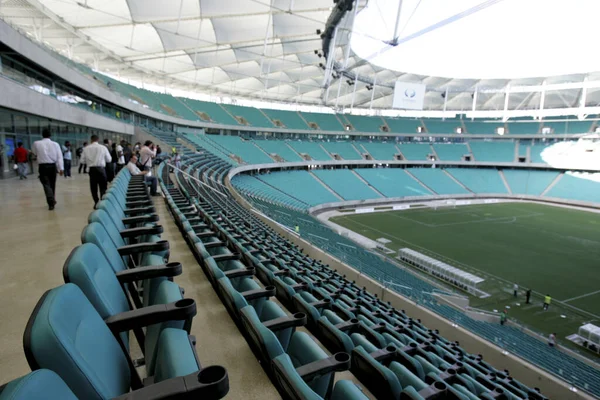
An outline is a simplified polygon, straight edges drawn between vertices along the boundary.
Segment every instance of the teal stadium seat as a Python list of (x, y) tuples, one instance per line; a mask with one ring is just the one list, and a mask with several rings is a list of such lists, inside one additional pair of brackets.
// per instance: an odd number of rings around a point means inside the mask
[(288, 146), (287, 141), (279, 140), (255, 140), (254, 143), (263, 149), (266, 153), (271, 154), (276, 154), (287, 162), (293, 162), (304, 161), (295, 151)]
[(337, 154), (344, 160), (361, 160), (362, 156), (360, 152), (356, 149), (353, 143), (349, 142), (335, 142), (323, 142), (322, 145), (330, 154)]
[(370, 184), (387, 197), (399, 197), (422, 196), (432, 195), (434, 194), (418, 182), (411, 176), (407, 174), (405, 170), (397, 168), (378, 168), (374, 169), (354, 169), (358, 174)]
[(469, 144), (474, 160), (480, 162), (515, 162), (515, 143), (511, 141), (494, 142), (484, 141), (470, 141)]
[(520, 170), (510, 170), (506, 169), (502, 171), (508, 184), (513, 194), (519, 194), (540, 196), (543, 192), (556, 178), (559, 174), (558, 172), (550, 171)]
[(353, 127), (354, 131), (360, 132), (371, 133), (379, 133), (383, 132), (381, 128), (386, 125), (382, 117), (374, 116), (365, 116), (348, 114), (344, 114), (339, 117), (344, 119)]
[(381, 198), (379, 194), (363, 182), (349, 169), (332, 170), (324, 169), (316, 169), (311, 171), (321, 180), (345, 200), (363, 200)]
[(323, 161), (329, 161), (333, 159), (321, 146), (323, 142), (299, 141), (295, 141), (295, 140), (288, 143), (298, 154), (308, 154), (312, 160)]
[[(312, 113), (308, 112), (300, 112), (300, 114), (303, 118), (309, 125), (310, 129), (316, 130), (329, 131), (336, 131), (338, 132), (346, 130), (335, 114)], [(312, 127), (311, 123), (317, 125)]]
[(453, 176), (465, 186), (474, 193), (508, 194), (507, 189), (497, 169), (487, 169), (479, 168), (475, 169), (465, 168), (446, 168), (446, 171)]
[(427, 161), (429, 160), (428, 156), (434, 153), (433, 152), (429, 143), (403, 143), (398, 145), (402, 154), (406, 160), (417, 161)]
[[(67, 284), (46, 292), (39, 301), (32, 314), (26, 328), (23, 341), (27, 360), (32, 370), (49, 369), (57, 373), (69, 387), (78, 399), (111, 399), (138, 390), (150, 394), (155, 390), (163, 396), (185, 393), (190, 396), (206, 394), (208, 398), (221, 398), (228, 392), (228, 377), (224, 368), (216, 366), (197, 371), (185, 376), (169, 376), (170, 369), (166, 367), (172, 363), (187, 363), (177, 351), (186, 339), (175, 335), (171, 336), (170, 328), (163, 331), (159, 340), (161, 347), (157, 367), (161, 372), (161, 379), (156, 379), (145, 387), (134, 368), (129, 355), (124, 352), (111, 330), (118, 332), (136, 322), (134, 317), (109, 320), (105, 322), (79, 288), (73, 284)], [(168, 360), (163, 357), (176, 357), (176, 360)], [(184, 331), (174, 330), (182, 333), (186, 336)]]
[(445, 174), (444, 170), (440, 169), (426, 168), (410, 168), (406, 170), (409, 172), (429, 188), (437, 194), (443, 195), (454, 194), (468, 194), (469, 192), (450, 178), (450, 177)]
[(418, 133), (418, 128), (423, 126), (421, 119), (417, 118), (392, 118), (388, 117), (384, 119), (392, 133), (398, 133), (413, 134)]
[(272, 122), (274, 126), (281, 127), (275, 121), (279, 121), (285, 128), (295, 130), (309, 130), (309, 127), (299, 114), (299, 113), (295, 111), (291, 111), (268, 109), (262, 109), (262, 111)]
[(452, 143), (444, 144), (437, 144), (435, 142), (432, 146), (440, 161), (463, 161), (463, 156), (471, 154), (465, 144), (456, 144)]
[(252, 107), (248, 107), (240, 106), (229, 104), (222, 104), (222, 107), (235, 117), (242, 118), (251, 126), (267, 128), (271, 128), (275, 127), (274, 123), (262, 113), (259, 109)]
[(383, 143), (371, 142), (357, 142), (356, 145), (357, 147), (362, 146), (363, 149), (371, 155), (374, 160), (394, 160), (394, 156), (399, 153), (399, 151), (394, 142)]
[(14, 380), (0, 387), (0, 400), (45, 400), (49, 399), (58, 400), (77, 400), (77, 398), (61, 378), (55, 373), (47, 369), (39, 369), (24, 376)]

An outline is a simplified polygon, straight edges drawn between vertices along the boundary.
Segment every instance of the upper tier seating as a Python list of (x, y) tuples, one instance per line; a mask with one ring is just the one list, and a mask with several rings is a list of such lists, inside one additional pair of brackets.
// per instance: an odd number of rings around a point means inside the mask
[(347, 169), (337, 170), (332, 170), (316, 169), (311, 171), (322, 181), (345, 200), (364, 200), (368, 199), (381, 198), (379, 194), (369, 187), (356, 176), (352, 171)]
[(464, 123), (467, 133), (472, 134), (495, 134), (498, 127), (504, 127), (504, 123), (500, 121), (498, 122), (482, 122), (466, 120), (465, 119)]
[(312, 206), (324, 203), (341, 201), (328, 190), (310, 174), (306, 171), (282, 171), (282, 172), (267, 174), (258, 176), (259, 179), (268, 184), (285, 193), (293, 193), (296, 198)]
[(287, 145), (288, 141), (278, 140), (255, 140), (254, 143), (263, 149), (266, 153), (271, 154), (275, 153), (276, 154), (287, 162), (304, 161), (298, 154)]
[(322, 145), (330, 154), (338, 154), (342, 159), (347, 160), (358, 160), (363, 159), (361, 155), (354, 146), (351, 142), (323, 142)]
[[(274, 123), (265, 116), (260, 110), (253, 107), (248, 107), (240, 106), (229, 104), (222, 104), (221, 106), (226, 110), (234, 117), (241, 118), (246, 121), (248, 125), (258, 127), (272, 128), (275, 127)], [(239, 120), (238, 120), (239, 124), (246, 125)]]
[(434, 194), (419, 183), (411, 176), (407, 174), (405, 170), (397, 168), (379, 168), (375, 169), (356, 169), (355, 171), (372, 186), (387, 197), (425, 196)]
[(234, 118), (217, 103), (207, 102), (185, 98), (181, 98), (182, 101), (200, 117), (200, 119), (205, 120), (203, 117), (208, 117), (210, 122), (227, 125), (232, 125), (236, 126), (240, 125)]
[(551, 145), (537, 143), (530, 146), (530, 162), (533, 163), (542, 163), (546, 164), (548, 162), (544, 160), (544, 158), (542, 154), (547, 147), (548, 149)]
[(536, 121), (534, 122), (520, 122), (510, 121), (506, 123), (506, 126), (509, 134), (536, 134), (541, 132), (540, 127), (540, 123)]
[(431, 144), (437, 155), (439, 160), (444, 161), (462, 161), (464, 156), (470, 154), (469, 150), (465, 144), (453, 144), (450, 143), (446, 144)]
[[(345, 129), (341, 122), (339, 120), (336, 115), (332, 114), (327, 114), (304, 112), (300, 112), (301, 115), (310, 127), (310, 129), (316, 130), (331, 131), (344, 131)], [(317, 127), (311, 127), (311, 123), (317, 124)]]
[(363, 116), (357, 115), (346, 114), (344, 115), (340, 115), (340, 119), (341, 118), (345, 118), (341, 121), (344, 122), (344, 119), (354, 128), (354, 131), (363, 132), (382, 132), (381, 127), (385, 125), (383, 119), (380, 117)]
[(391, 133), (399, 133), (414, 134), (418, 132), (418, 128), (423, 126), (421, 119), (405, 118), (389, 118), (388, 116), (385, 120), (390, 129)]
[(292, 111), (269, 109), (261, 109), (263, 113), (267, 115), (271, 120), (275, 126), (280, 126), (275, 123), (276, 120), (282, 123), (285, 128), (296, 130), (306, 130), (310, 129), (309, 127), (296, 111)]
[(423, 161), (429, 161), (429, 155), (433, 154), (431, 147), (428, 143), (403, 143), (398, 145), (400, 151), (406, 160)]
[(506, 187), (497, 169), (484, 169), (451, 168), (447, 168), (446, 171), (448, 172), (470, 190), (475, 193), (481, 193), (508, 194)]
[(441, 119), (427, 118), (423, 118), (422, 120), (426, 129), (427, 133), (436, 134), (444, 134), (448, 135), (456, 133), (456, 128), (463, 128), (462, 120), (458, 119), (447, 119), (443, 120)]
[(364, 148), (375, 160), (394, 160), (394, 156), (399, 153), (398, 149), (396, 147), (394, 142), (383, 143), (375, 142), (356, 142), (356, 146), (361, 150), (360, 147)]
[(555, 197), (572, 200), (600, 203), (600, 173), (589, 173), (567, 172), (562, 175), (554, 186), (547, 192), (545, 196), (550, 197)]
[(543, 192), (559, 174), (558, 172), (550, 171), (511, 170), (505, 170), (502, 171), (508, 184), (511, 189), (512, 194), (520, 194), (540, 196)]
[(243, 161), (250, 164), (272, 163), (275, 161), (266, 154), (262, 150), (255, 146), (253, 141), (243, 139), (237, 136), (209, 135), (207, 139), (211, 140), (227, 150), (232, 154), (239, 156)]
[(301, 209), (305, 209), (310, 206), (306, 203), (301, 201), (288, 194), (274, 188), (261, 180), (249, 175), (244, 175), (240, 174), (233, 177), (232, 184), (239, 189), (250, 195), (255, 196), (269, 202), (276, 202), (291, 208)]
[(515, 162), (515, 142), (503, 142), (470, 141), (469, 145), (475, 161), (482, 162)]
[(290, 141), (288, 144), (293, 147), (296, 152), (300, 154), (308, 154), (313, 160), (324, 161), (329, 161), (333, 159), (321, 146), (322, 142), (298, 141)]
[(437, 194), (443, 195), (448, 194), (466, 194), (470, 193), (449, 177), (442, 169), (428, 168), (408, 168), (407, 171), (409, 172)]

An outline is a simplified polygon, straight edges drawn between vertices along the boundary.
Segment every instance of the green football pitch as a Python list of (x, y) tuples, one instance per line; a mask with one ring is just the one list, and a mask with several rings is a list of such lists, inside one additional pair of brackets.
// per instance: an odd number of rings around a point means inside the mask
[[(529, 203), (503, 203), (436, 208), (425, 207), (408, 210), (346, 215), (331, 219), (336, 223), (371, 239), (384, 238), (392, 242), (385, 244), (392, 251), (408, 247), (484, 278), (483, 289), (492, 296), (486, 299), (472, 298), (470, 305), (490, 310), (510, 307), (509, 315), (542, 332), (553, 330), (574, 333), (582, 322), (598, 322), (596, 315), (600, 315), (600, 214), (560, 207)], [(541, 312), (541, 294), (551, 294), (553, 303), (549, 312)], [(532, 304), (524, 305), (524, 288), (530, 288), (537, 293)], [(512, 283), (517, 283), (521, 290), (517, 299), (512, 296)]]

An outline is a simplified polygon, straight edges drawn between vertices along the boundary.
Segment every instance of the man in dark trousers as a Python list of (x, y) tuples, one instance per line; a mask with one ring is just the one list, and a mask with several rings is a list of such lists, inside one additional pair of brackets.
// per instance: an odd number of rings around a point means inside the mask
[(78, 169), (78, 173), (81, 174), (83, 168), (83, 173), (86, 174), (87, 172), (87, 167), (84, 162), (86, 160), (83, 160), (82, 156), (84, 148), (87, 146), (87, 142), (84, 142), (82, 146), (77, 149), (76, 150), (76, 155), (78, 159), (79, 165)]
[[(94, 201), (94, 210), (96, 207), (98, 202), (105, 194), (107, 187), (106, 165), (111, 162), (112, 158), (106, 146), (99, 144), (97, 135), (93, 135), (91, 138), (91, 143), (83, 149), (82, 160), (89, 168), (90, 186), (91, 193)], [(100, 190), (100, 194), (98, 197), (98, 188)]]
[(34, 142), (32, 152), (37, 155), (39, 174), (39, 178), (44, 190), (49, 210), (54, 210), (56, 203), (55, 195), (56, 191), (56, 182), (57, 170), (62, 177), (64, 168), (63, 163), (63, 154), (59, 144), (50, 140), (51, 134), (48, 128), (44, 128), (42, 132), (43, 139), (38, 141)]
[(530, 304), (531, 292), (533, 291), (529, 288), (526, 292), (526, 304)]

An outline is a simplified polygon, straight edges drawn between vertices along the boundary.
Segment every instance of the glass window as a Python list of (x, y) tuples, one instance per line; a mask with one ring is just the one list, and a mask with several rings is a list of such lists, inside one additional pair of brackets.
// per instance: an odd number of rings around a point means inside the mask
[(13, 132), (13, 122), (12, 117), (13, 117), (12, 113), (9, 112), (5, 110), (0, 110), (0, 131), (9, 132)]

